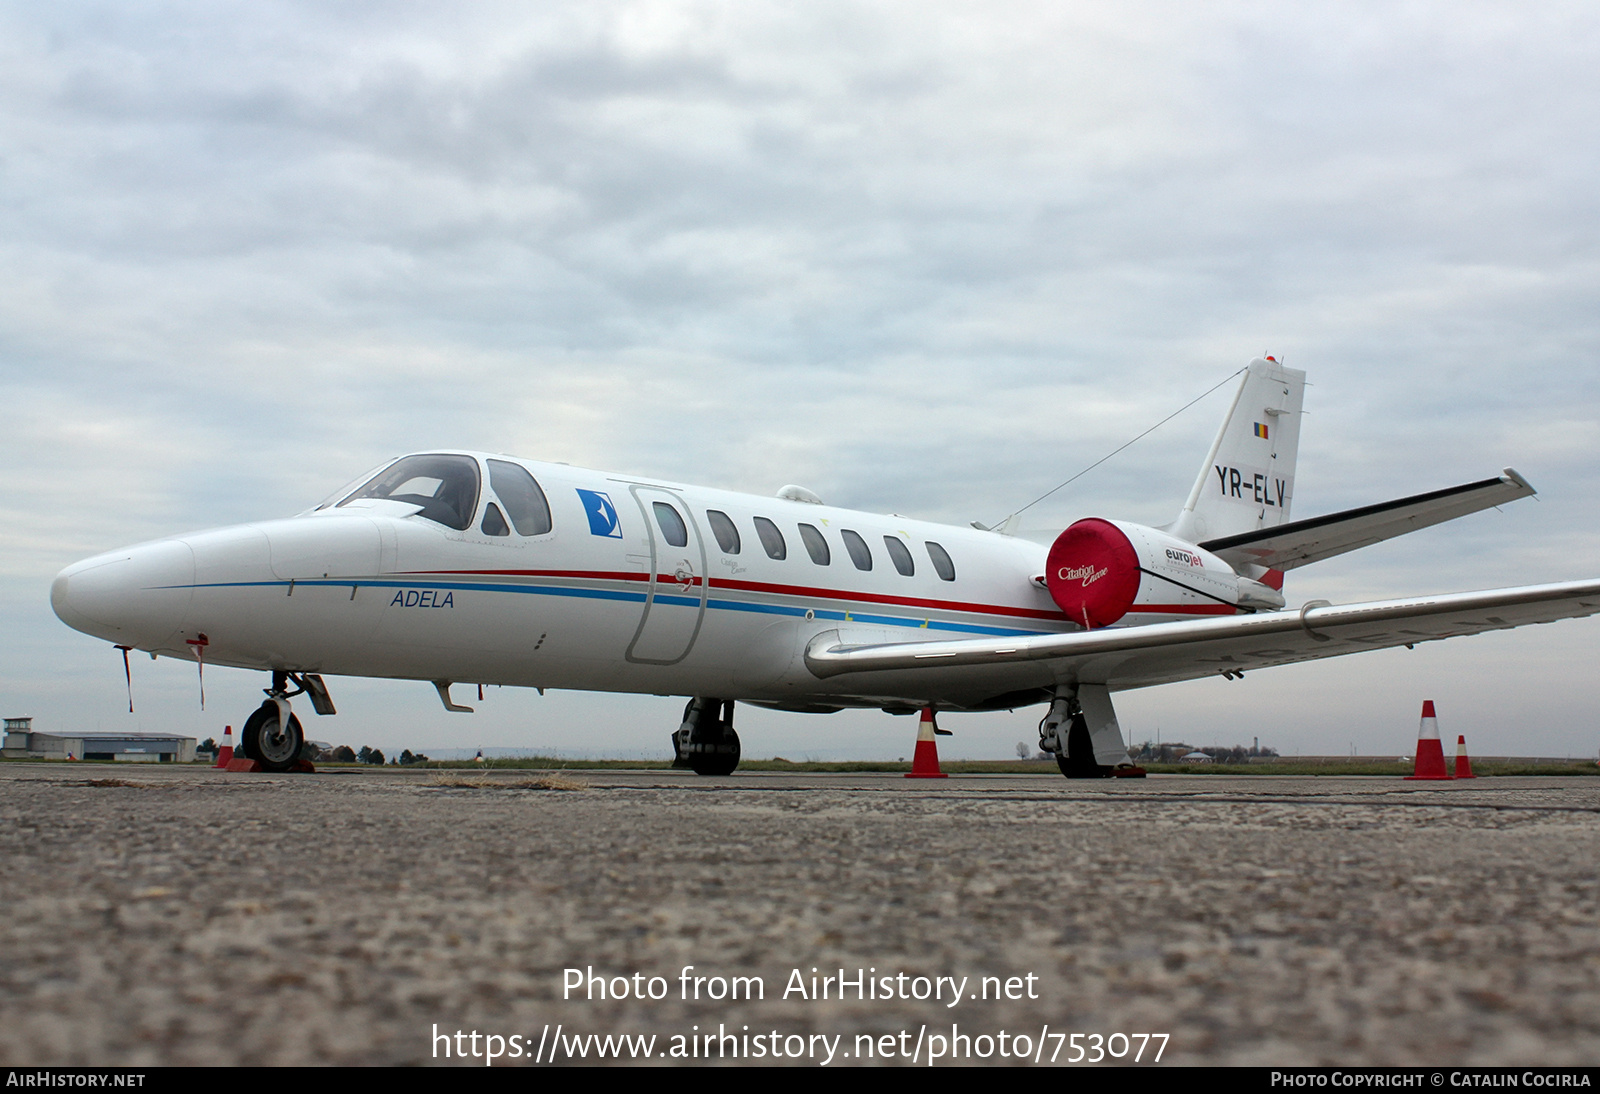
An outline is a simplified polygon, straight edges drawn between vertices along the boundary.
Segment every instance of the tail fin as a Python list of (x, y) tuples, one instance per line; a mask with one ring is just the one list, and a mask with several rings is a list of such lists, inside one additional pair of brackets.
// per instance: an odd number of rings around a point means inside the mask
[(1184, 507), (1168, 532), (1190, 543), (1265, 529), (1287, 522), (1292, 501), (1305, 372), (1284, 367), (1271, 358), (1252, 360)]

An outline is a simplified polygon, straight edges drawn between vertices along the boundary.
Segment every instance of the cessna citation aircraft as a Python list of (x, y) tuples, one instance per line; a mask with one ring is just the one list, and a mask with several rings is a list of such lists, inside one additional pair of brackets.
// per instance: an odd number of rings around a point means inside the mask
[(1290, 611), (1281, 592), (1284, 571), (1535, 493), (1517, 472), (1308, 520), (1289, 521), (1305, 374), (1266, 357), (1248, 365), (1224, 422), (1176, 519), (1160, 529), (1100, 517), (1078, 520), (1046, 546), (983, 527), (960, 528), (832, 507), (797, 485), (768, 498), (466, 451), (404, 455), (299, 516), (177, 536), (103, 554), (66, 568), (52, 584), (52, 607), (67, 625), (127, 649), (271, 673), (266, 701), (244, 721), (241, 749), (269, 771), (295, 767), (305, 738), (290, 698), (304, 694), (317, 714), (334, 714), (324, 674), (431, 681), (448, 711), (453, 683), (667, 694), (690, 698), (673, 743), (678, 760), (703, 775), (728, 775), (739, 763), (735, 702), (808, 713), (872, 706), (889, 712), (994, 710), (1046, 704), (1040, 741), (1068, 777), (1102, 777), (1130, 767), (1113, 692), (1549, 621), (1600, 612), (1600, 580), (1336, 606), (1314, 599)]

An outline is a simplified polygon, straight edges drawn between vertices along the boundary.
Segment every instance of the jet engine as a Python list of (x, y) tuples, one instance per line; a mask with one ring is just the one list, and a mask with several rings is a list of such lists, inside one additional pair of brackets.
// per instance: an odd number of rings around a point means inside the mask
[(1044, 582), (1054, 601), (1070, 618), (1090, 629), (1112, 625), (1129, 614), (1181, 618), (1280, 608), (1285, 604), (1282, 594), (1260, 582), (1240, 575), (1218, 556), (1158, 530), (1127, 522), (1088, 518), (1076, 522), (1059, 535), (1049, 551)]

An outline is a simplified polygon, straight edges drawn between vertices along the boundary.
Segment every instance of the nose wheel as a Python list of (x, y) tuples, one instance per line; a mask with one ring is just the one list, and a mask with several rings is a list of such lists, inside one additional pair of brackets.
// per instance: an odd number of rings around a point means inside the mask
[(266, 771), (281, 772), (292, 770), (299, 761), (304, 742), (303, 730), (298, 718), (294, 714), (289, 714), (287, 726), (281, 724), (280, 707), (270, 698), (247, 719), (242, 730), (241, 748), (247, 758), (254, 760)]

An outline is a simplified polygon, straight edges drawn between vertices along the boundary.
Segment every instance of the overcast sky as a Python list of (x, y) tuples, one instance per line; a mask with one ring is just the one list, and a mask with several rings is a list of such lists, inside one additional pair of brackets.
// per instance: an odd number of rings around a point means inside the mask
[[(7, 485), (0, 499), (0, 707), (45, 729), (177, 729), (205, 738), (258, 703), (262, 674), (213, 669), (201, 714), (192, 664), (134, 662), (137, 715), (129, 716), (116, 652), (54, 619), (48, 582), (68, 562), (140, 539), (299, 511), (388, 456), (436, 446), (482, 449), (763, 493), (802, 482), (831, 503), (953, 522), (999, 520), (1267, 351), (1308, 372), (1295, 518), (1520, 470), (1541, 496), (1292, 573), (1289, 598), (1340, 601), (1600, 576), (1600, 126), (1600, 18), (1592, 4), (805, 3), (103, 4), (0, 4), (0, 376)], [(1600, 619), (1135, 692), (1118, 700), (1129, 738), (1269, 744), (1286, 753), (1410, 753), (1422, 698), (1480, 754), (1596, 755)], [(445, 715), (425, 683), (331, 680), (339, 717), (306, 720), (310, 737), (387, 749), (498, 746), (580, 750), (599, 733), (618, 753), (664, 752), (682, 700), (491, 691), (475, 716)], [(1181, 504), (1227, 402), (1221, 391), (1033, 511), (1026, 529), (1045, 539), (1080, 515), (1167, 522)], [(874, 712), (812, 716), (742, 712), (746, 756), (908, 756), (915, 724)], [(949, 717), (944, 754), (1004, 757), (1033, 735), (1039, 711)]]

